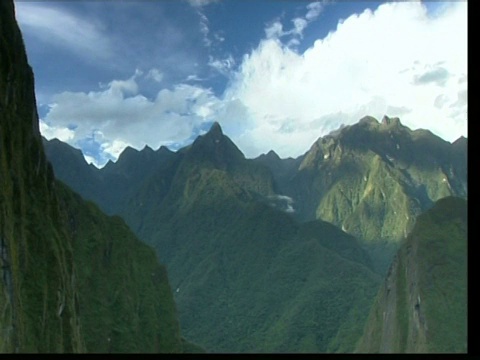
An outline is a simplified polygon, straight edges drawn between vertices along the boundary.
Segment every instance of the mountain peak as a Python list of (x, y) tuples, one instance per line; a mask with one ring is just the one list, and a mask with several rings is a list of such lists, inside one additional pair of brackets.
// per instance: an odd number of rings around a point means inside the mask
[(141, 151), (141, 152), (152, 153), (155, 151), (147, 144), (146, 143), (144, 147)]
[[(378, 124), (378, 120), (371, 116), (365, 116), (359, 120), (358, 123), (359, 124), (365, 124), (376, 125)], [(341, 128), (336, 131), (340, 130), (341, 132), (342, 128)]]
[(219, 123), (215, 121), (212, 125), (208, 133), (209, 134), (216, 136), (222, 136), (223, 134), (222, 128), (221, 127)]
[(400, 121), (398, 117), (395, 117), (391, 118), (386, 115), (384, 115), (384, 116), (382, 119), (381, 124), (384, 125), (398, 126), (401, 125)]
[(275, 151), (271, 150), (265, 155), (267, 159), (274, 160), (281, 160), (279, 156)]
[(468, 142), (467, 138), (462, 135), (463, 136), (461, 136), (452, 143), (452, 144), (457, 145), (462, 144), (466, 145)]

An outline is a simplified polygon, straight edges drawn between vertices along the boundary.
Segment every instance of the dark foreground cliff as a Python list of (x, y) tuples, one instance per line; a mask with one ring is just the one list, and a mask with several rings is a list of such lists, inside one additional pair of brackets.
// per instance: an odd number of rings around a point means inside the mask
[(182, 352), (182, 345), (175, 307), (165, 268), (158, 264), (154, 252), (136, 239), (121, 219), (106, 217), (97, 207), (82, 200), (69, 189), (55, 180), (52, 169), (45, 157), (38, 126), (38, 118), (35, 101), (33, 72), (28, 63), (21, 34), (15, 20), (13, 1), (2, 0), (0, 4), (0, 277), (0, 352)]

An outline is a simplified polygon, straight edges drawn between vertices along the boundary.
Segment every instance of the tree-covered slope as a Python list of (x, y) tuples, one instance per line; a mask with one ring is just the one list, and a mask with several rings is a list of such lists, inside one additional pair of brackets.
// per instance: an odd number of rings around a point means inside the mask
[(159, 264), (156, 256), (152, 249), (139, 241), (133, 234), (121, 218), (105, 216), (93, 203), (87, 203), (60, 183), (56, 185), (62, 204), (62, 210), (66, 214), (73, 247), (73, 256), (76, 267), (76, 282), (79, 295), (78, 311), (87, 351), (102, 352), (182, 352), (180, 333), (175, 306), (165, 267)]
[(2, 277), (0, 283), (0, 352), (181, 352), (185, 342), (181, 339), (172, 296), (164, 267), (158, 264), (154, 251), (135, 238), (121, 219), (104, 216), (93, 204), (85, 203), (69, 189), (55, 180), (51, 166), (46, 160), (38, 127), (32, 70), (28, 65), (21, 34), (16, 23), (13, 1), (1, 1), (0, 6), (0, 256)]
[(436, 202), (432, 208), (419, 216), (414, 228), (396, 255), (383, 286), (379, 291), (365, 327), (363, 336), (357, 346), (357, 352), (406, 353), (431, 352), (440, 353), (467, 352), (467, 201), (461, 198), (447, 197)]
[[(278, 162), (266, 163), (273, 171), (281, 192), (293, 198), (297, 218), (302, 221), (320, 219), (333, 223), (364, 242), (370, 250), (380, 272), (387, 268), (399, 243), (411, 229), (417, 215), (431, 207), (436, 200), (449, 195), (467, 197), (467, 141), (464, 137), (451, 144), (425, 130), (411, 130), (400, 123), (399, 119), (385, 117), (380, 123), (372, 117), (365, 117), (356, 124), (344, 127), (316, 141), (296, 168), (289, 168), (288, 173), (278, 171)], [(292, 164), (292, 159), (285, 159), (285, 163)], [(255, 161), (265, 161), (260, 157)]]
[(275, 197), (273, 179), (268, 169), (245, 158), (215, 123), (209, 133), (199, 138), (189, 147), (181, 150), (171, 166), (153, 175), (131, 199), (122, 215), (139, 237), (156, 248), (161, 259), (167, 266), (179, 311), (182, 333), (210, 351), (219, 352), (302, 352), (353, 351), (354, 341), (361, 335), (361, 329), (380, 279), (372, 270), (370, 258), (354, 239), (330, 224), (317, 221), (301, 225), (288, 214), (275, 208), (272, 201)]

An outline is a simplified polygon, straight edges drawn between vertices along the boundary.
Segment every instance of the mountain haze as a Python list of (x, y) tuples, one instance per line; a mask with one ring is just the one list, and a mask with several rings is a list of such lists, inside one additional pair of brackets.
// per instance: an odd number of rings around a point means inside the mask
[[(181, 337), (174, 301), (164, 267), (158, 263), (154, 251), (138, 240), (120, 218), (107, 217), (93, 203), (87, 203), (63, 184), (55, 180), (52, 167), (46, 160), (39, 131), (34, 91), (34, 77), (27, 60), (21, 34), (15, 20), (14, 1), (1, 1), (0, 6), (0, 246), (2, 280), (0, 284), (0, 352), (179, 352), (190, 347)], [(78, 160), (80, 153), (64, 147), (71, 157)], [(74, 174), (82, 177), (83, 170)]]

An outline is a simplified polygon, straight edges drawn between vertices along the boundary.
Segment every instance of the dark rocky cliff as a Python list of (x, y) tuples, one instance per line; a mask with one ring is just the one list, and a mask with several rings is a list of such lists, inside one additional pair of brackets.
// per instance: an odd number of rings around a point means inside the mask
[(22, 37), (15, 20), (14, 2), (2, 0), (0, 4), (0, 271), (0, 352), (181, 352), (185, 343), (181, 338), (175, 307), (165, 268), (158, 263), (153, 250), (140, 242), (130, 231), (122, 220), (105, 216), (95, 205), (86, 203), (69, 189), (55, 180), (51, 166), (46, 160), (39, 131), (34, 89), (33, 71), (28, 64)]

